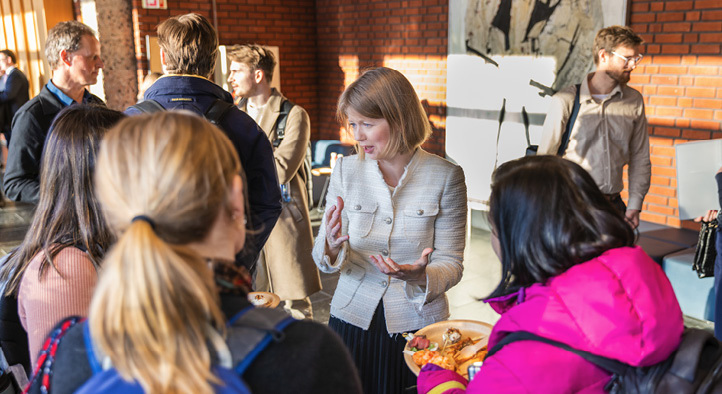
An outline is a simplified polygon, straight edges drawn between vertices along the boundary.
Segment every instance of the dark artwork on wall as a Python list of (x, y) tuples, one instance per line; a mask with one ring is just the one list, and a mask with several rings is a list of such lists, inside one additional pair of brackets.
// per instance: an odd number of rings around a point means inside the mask
[(568, 85), (578, 83), (592, 67), (592, 51), (594, 34), (605, 24), (602, 9), (602, 0), (468, 0), (465, 21), (465, 41), (468, 53), (479, 55), (489, 60), (496, 55), (517, 55), (552, 56), (556, 59), (555, 81), (546, 94)]

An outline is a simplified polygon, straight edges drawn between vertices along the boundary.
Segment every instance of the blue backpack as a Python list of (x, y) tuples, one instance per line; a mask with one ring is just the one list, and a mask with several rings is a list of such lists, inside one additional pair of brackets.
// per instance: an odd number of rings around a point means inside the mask
[[(259, 354), (270, 344), (272, 340), (280, 338), (284, 329), (296, 320), (281, 310), (257, 308), (249, 306), (230, 319), (228, 323), (228, 336), (226, 341), (230, 349), (234, 367), (233, 369), (215, 366), (212, 371), (224, 384), (215, 386), (215, 392), (221, 394), (251, 394), (250, 390), (241, 377)], [(130, 382), (123, 379), (113, 367), (103, 369), (94, 349), (87, 322), (83, 327), (86, 353), (94, 375), (77, 390), (76, 394), (102, 393), (109, 394), (121, 393), (126, 394), (140, 394), (145, 393), (138, 382)]]

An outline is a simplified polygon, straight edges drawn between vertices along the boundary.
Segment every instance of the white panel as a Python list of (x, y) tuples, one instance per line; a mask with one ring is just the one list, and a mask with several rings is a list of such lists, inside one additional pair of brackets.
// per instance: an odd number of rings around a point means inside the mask
[(684, 220), (693, 218), (703, 215), (708, 209), (720, 209), (717, 191), (717, 185), (715, 181), (715, 174), (722, 165), (722, 140), (716, 140), (698, 141), (676, 145), (677, 181), (679, 208), (679, 219)]

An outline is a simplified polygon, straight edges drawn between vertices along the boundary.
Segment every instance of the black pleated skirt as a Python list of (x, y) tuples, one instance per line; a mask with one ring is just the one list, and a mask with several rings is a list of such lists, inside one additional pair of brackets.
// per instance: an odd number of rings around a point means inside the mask
[(407, 341), (399, 334), (390, 335), (387, 331), (384, 313), (383, 302), (380, 302), (368, 330), (364, 330), (358, 327), (331, 316), (329, 322), (329, 327), (339, 335), (351, 353), (359, 371), (365, 394), (401, 394), (416, 393), (416, 377), (408, 368), (403, 357), (403, 350)]

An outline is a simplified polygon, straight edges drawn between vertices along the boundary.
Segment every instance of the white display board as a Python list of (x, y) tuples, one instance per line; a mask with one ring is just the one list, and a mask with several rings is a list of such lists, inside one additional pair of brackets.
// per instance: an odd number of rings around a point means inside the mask
[(722, 165), (722, 139), (715, 140), (697, 141), (676, 145), (677, 183), (677, 191), (679, 206), (679, 219), (686, 220), (701, 216), (710, 209), (720, 209), (715, 175)]

